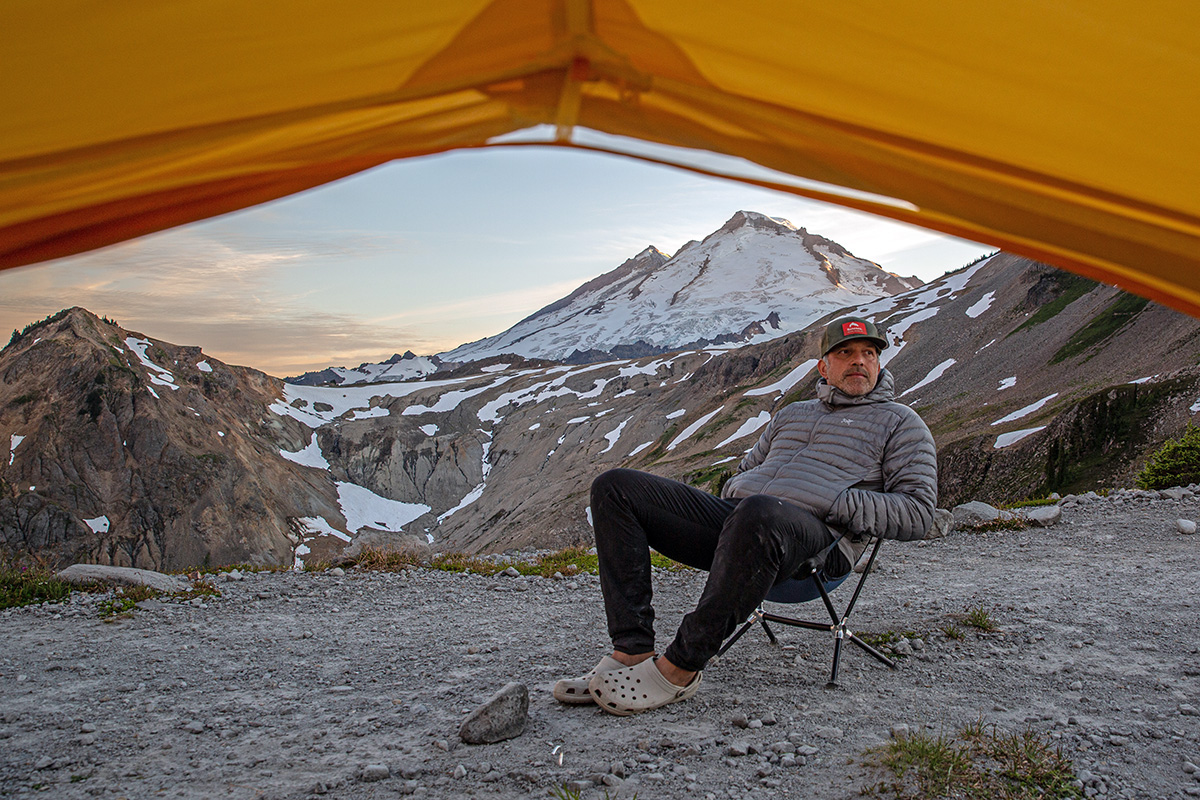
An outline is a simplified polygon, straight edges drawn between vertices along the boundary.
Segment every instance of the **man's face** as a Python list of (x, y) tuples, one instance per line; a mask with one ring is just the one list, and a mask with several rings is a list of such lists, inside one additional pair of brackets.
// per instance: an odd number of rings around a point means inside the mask
[(854, 339), (842, 343), (835, 347), (818, 362), (818, 371), (827, 382), (847, 395), (854, 397), (866, 395), (874, 388), (880, 372), (879, 353), (877, 346), (867, 339)]

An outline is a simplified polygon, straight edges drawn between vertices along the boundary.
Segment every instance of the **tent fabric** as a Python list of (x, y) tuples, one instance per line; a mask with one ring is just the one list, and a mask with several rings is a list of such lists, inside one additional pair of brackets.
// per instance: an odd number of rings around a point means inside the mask
[(1200, 316), (1200, 46), (1200, 4), (1177, 0), (1132, 4), (1115, 0), (1012, 0), (1006, 3), (868, 0), (851, 3), (767, 0), (737, 4), (654, 0), (361, 0), (355, 3), (120, 0), (14, 0), (4, 6), (0, 39), (0, 269), (62, 256), (300, 191), (394, 159), (492, 143), (502, 135), (540, 125), (555, 126), (557, 144), (570, 146), (579, 127), (651, 143), (737, 156), (781, 173), (848, 189), (850, 193), (787, 184), (779, 187), (991, 244), (1075, 270)]

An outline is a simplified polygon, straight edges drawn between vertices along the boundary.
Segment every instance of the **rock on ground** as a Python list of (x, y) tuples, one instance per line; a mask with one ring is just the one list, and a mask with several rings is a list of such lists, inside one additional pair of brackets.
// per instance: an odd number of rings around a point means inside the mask
[(90, 583), (100, 583), (108, 585), (123, 585), (130, 586), (143, 585), (159, 591), (171, 592), (185, 590), (188, 586), (188, 582), (179, 576), (169, 575), (145, 569), (87, 564), (74, 564), (60, 571), (55, 577), (76, 585), (86, 585)]

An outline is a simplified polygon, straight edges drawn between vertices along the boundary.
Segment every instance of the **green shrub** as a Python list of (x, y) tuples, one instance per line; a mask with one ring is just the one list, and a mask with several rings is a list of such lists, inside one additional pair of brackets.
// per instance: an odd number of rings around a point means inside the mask
[(1151, 455), (1142, 471), (1135, 480), (1136, 486), (1141, 489), (1159, 489), (1200, 483), (1200, 428), (1190, 422), (1185, 431), (1179, 438), (1168, 441), (1157, 451)]

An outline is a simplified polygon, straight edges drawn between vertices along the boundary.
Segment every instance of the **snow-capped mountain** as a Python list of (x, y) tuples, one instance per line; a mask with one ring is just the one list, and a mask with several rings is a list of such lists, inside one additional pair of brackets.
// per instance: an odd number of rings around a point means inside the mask
[(407, 350), (403, 355), (395, 354), (386, 361), (378, 363), (364, 363), (355, 368), (331, 367), (318, 371), (308, 372), (296, 377), (283, 379), (289, 383), (302, 385), (345, 384), (415, 380), (438, 371), (443, 362), (436, 356), (418, 356)]
[(445, 361), (471, 361), (503, 354), (575, 362), (653, 354), (693, 346), (762, 342), (800, 329), (836, 309), (903, 292), (921, 285), (918, 278), (899, 278), (873, 262), (856, 257), (839, 244), (782, 219), (740, 210), (722, 227), (699, 242), (691, 241), (670, 258), (652, 246), (612, 271), (585, 284), (570, 295), (542, 309), (501, 334), (464, 345), (440, 356)]

